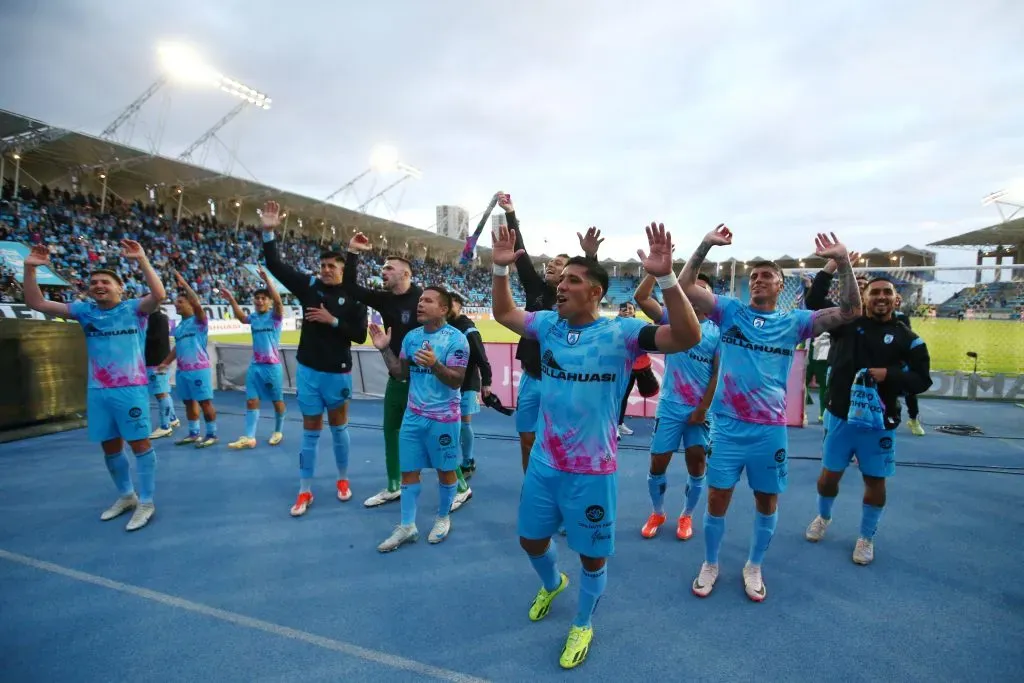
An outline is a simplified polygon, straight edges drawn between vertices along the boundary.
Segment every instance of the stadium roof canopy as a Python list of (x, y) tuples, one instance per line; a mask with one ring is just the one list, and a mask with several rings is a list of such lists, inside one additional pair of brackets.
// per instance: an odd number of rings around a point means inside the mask
[(1022, 217), (952, 237), (929, 244), (928, 246), (946, 246), (977, 247), (982, 248), (1009, 245), (1016, 245), (1024, 243), (1024, 217)]
[[(346, 240), (356, 231), (363, 231), (374, 241), (385, 235), (389, 243), (403, 242), (412, 247), (426, 247), (431, 255), (452, 257), (462, 251), (463, 241), (297, 194), (86, 134), (62, 129), (9, 111), (0, 110), (0, 151), (10, 164), (10, 155), (16, 152), (21, 155), (22, 183), (31, 180), (51, 186), (70, 188), (72, 175), (76, 175), (82, 191), (101, 194), (100, 172), (107, 175), (107, 190), (126, 200), (146, 197), (151, 189), (168, 212), (175, 212), (180, 188), (184, 215), (209, 213), (208, 200), (213, 199), (218, 205), (218, 218), (223, 222), (232, 220), (241, 211), (243, 224), (254, 224), (257, 218), (255, 211), (266, 200), (275, 199), (288, 214), (288, 229), (320, 238), (323, 227), (336, 226), (335, 242)], [(490, 249), (480, 247), (478, 253), (489, 258)], [(9, 165), (4, 175), (14, 175)], [(302, 219), (302, 230), (294, 219)]]

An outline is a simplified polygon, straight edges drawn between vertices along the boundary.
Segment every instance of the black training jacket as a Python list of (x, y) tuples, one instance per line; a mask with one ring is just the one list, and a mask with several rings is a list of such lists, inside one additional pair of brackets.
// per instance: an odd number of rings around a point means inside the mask
[(448, 323), (466, 335), (470, 351), (469, 360), (461, 391), (480, 391), (482, 386), (492, 386), (492, 371), (481, 336), (473, 321), (467, 315), (461, 315)]
[(418, 303), (423, 291), (420, 287), (413, 285), (403, 294), (395, 294), (391, 292), (368, 289), (357, 282), (357, 271), (360, 255), (351, 251), (347, 253), (343, 286), (352, 298), (380, 313), (384, 329), (391, 332), (389, 347), (396, 357), (400, 356), (403, 339), (409, 331), (421, 325), (417, 320)]

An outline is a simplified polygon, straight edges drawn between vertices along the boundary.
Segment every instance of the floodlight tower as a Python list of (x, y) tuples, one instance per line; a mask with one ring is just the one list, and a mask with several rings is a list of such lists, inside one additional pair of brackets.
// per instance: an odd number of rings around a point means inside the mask
[(167, 75), (162, 75), (153, 83), (138, 97), (131, 103), (101, 132), (100, 137), (109, 140), (115, 140), (115, 134), (124, 124), (136, 116), (141, 109), (168, 81)]
[[(1024, 199), (1019, 199), (1024, 196), (1024, 181), (1019, 181), (1012, 184), (1011, 189), (1003, 189), (992, 193), (984, 197), (981, 202), (983, 206), (995, 205), (1004, 223), (1011, 220), (1024, 209)], [(1012, 207), (1012, 211), (1008, 216), (1004, 211), (1003, 207)]]
[(362, 212), (375, 201), (382, 198), (393, 189), (410, 178), (418, 179), (422, 177), (422, 172), (411, 165), (401, 162), (397, 148), (386, 143), (375, 147), (371, 152), (369, 163), (369, 167), (350, 180), (322, 200), (325, 205), (337, 196), (342, 195), (353, 188), (360, 180), (372, 173), (399, 171), (403, 173), (402, 177), (375, 194), (372, 194), (375, 188), (375, 181), (368, 192), (369, 198), (359, 204), (357, 210)]

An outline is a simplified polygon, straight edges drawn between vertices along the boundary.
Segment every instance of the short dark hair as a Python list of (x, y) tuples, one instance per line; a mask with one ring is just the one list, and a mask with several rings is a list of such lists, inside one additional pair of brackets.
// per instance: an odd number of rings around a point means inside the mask
[(93, 276), (100, 275), (105, 275), (110, 277), (123, 286), (124, 285), (123, 281), (117, 272), (113, 270), (109, 269), (95, 269), (90, 274), (90, 280)]
[(424, 288), (423, 292), (432, 291), (438, 293), (442, 304), (446, 306), (450, 312), (452, 308), (452, 304), (453, 298), (447, 289), (442, 286), (429, 286)]
[(780, 279), (785, 279), (781, 267), (776, 262), (769, 260), (761, 260), (752, 264), (750, 268), (751, 271), (760, 268), (769, 268), (776, 272), (779, 275)]
[(319, 258), (320, 261), (328, 260), (332, 260), (345, 264), (345, 258), (340, 252), (331, 250), (321, 251)]
[(393, 260), (401, 262), (405, 264), (408, 268), (411, 274), (413, 270), (411, 262), (407, 259), (401, 256), (395, 255), (390, 255), (385, 258), (385, 261)]
[(268, 298), (272, 298), (269, 289), (265, 288), (261, 288), (256, 290), (253, 294), (253, 297), (261, 295), (265, 296)]
[(699, 280), (701, 280), (705, 282), (709, 285), (713, 284), (710, 277), (707, 275), (703, 273), (698, 273), (697, 278)]
[(891, 285), (895, 291), (897, 289), (895, 283), (892, 282), (892, 280), (885, 276), (876, 276), (869, 279), (865, 286), (866, 287), (870, 287), (873, 283), (881, 281), (885, 282)]
[(570, 257), (565, 267), (576, 265), (584, 268), (588, 278), (596, 281), (602, 289), (602, 297), (607, 293), (609, 284), (609, 277), (605, 268), (596, 261), (582, 256)]
[(561, 254), (557, 254), (555, 258), (562, 258), (569, 259), (571, 258), (568, 254), (564, 253), (559, 253)]

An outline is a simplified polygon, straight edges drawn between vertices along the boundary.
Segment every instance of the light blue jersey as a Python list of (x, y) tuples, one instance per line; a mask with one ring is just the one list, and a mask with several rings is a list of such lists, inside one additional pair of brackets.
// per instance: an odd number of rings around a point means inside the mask
[(438, 422), (458, 422), (460, 418), (461, 390), (459, 386), (453, 387), (447, 386), (436, 377), (431, 369), (419, 366), (414, 359), (415, 354), (422, 348), (430, 347), (439, 363), (448, 367), (459, 368), (467, 367), (469, 356), (469, 346), (465, 336), (456, 327), (447, 324), (433, 332), (428, 332), (421, 326), (410, 331), (403, 340), (399, 359), (409, 360), (410, 379), (407, 411)]
[[(700, 404), (712, 378), (713, 360), (720, 350), (721, 329), (709, 319), (705, 319), (701, 324), (702, 339), (698, 345), (686, 351), (665, 355), (665, 366), (661, 392), (659, 399), (659, 414), (663, 405), (677, 407), (693, 408)], [(668, 313), (666, 309), (659, 324), (668, 325)]]
[(253, 362), (257, 364), (280, 364), (280, 342), (283, 323), (283, 318), (278, 316), (271, 309), (264, 313), (254, 312), (248, 316), (248, 324), (250, 325), (253, 343)]
[(536, 424), (541, 437), (536, 440), (530, 456), (559, 471), (586, 474), (607, 474), (617, 471), (617, 423), (621, 402), (629, 381), (633, 362), (645, 352), (639, 348), (638, 338), (641, 330), (649, 324), (634, 318), (601, 318), (583, 327), (572, 327), (554, 311), (526, 312), (525, 336), (539, 340), (541, 355), (540, 415)]
[(69, 305), (69, 317), (79, 322), (85, 335), (90, 369), (88, 384), (89, 389), (103, 389), (149, 385), (145, 362), (145, 335), (148, 322), (148, 313), (140, 311), (141, 299), (124, 300), (110, 309), (102, 309), (94, 302), (75, 302)]
[(200, 324), (194, 315), (177, 322), (174, 331), (176, 358), (178, 371), (191, 371), (211, 368), (207, 349), (208, 331), (208, 320)]
[(742, 422), (765, 425), (785, 425), (787, 384), (796, 345), (812, 336), (814, 312), (801, 309), (783, 312), (764, 312), (756, 310), (733, 297), (715, 295), (715, 303), (709, 318), (721, 328), (719, 384), (710, 411), (715, 416), (726, 416)]

